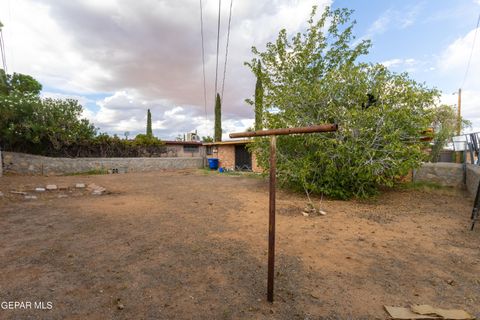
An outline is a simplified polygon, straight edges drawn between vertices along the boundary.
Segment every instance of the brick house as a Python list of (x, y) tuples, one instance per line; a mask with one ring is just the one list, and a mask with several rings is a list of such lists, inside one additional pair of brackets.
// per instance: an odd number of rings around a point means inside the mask
[(205, 146), (199, 141), (164, 141), (165, 143), (167, 157), (205, 157), (206, 153), (205, 152)]
[(219, 158), (219, 167), (232, 170), (250, 170), (254, 172), (260, 172), (263, 170), (257, 165), (256, 156), (246, 147), (251, 140), (244, 139), (240, 140), (232, 140), (219, 142), (203, 143), (207, 150), (205, 150), (207, 158)]

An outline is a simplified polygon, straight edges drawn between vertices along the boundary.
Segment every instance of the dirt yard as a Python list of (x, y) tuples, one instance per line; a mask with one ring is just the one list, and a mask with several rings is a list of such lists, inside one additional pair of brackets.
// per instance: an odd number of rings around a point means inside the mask
[[(0, 177), (0, 190), (5, 194), (0, 199), (0, 302), (51, 302), (51, 310), (0, 309), (0, 319), (317, 319), (387, 319), (383, 305), (406, 306), (413, 304), (427, 304), (447, 308), (461, 308), (480, 317), (480, 226), (472, 232), (468, 229), (472, 201), (462, 193), (451, 190), (409, 190), (389, 191), (371, 201), (322, 201), (326, 216), (304, 217), (301, 213), (306, 204), (304, 196), (281, 192), (277, 194), (277, 246), (275, 302), (269, 305), (266, 300), (268, 185), (263, 179), (197, 171), (113, 175), (53, 177)], [(77, 182), (94, 183), (105, 188), (111, 193), (104, 195), (92, 195), (85, 190), (71, 190)], [(37, 193), (28, 191), (48, 183), (71, 186), (70, 190)], [(10, 193), (11, 189), (37, 195), (38, 199), (25, 200), (23, 195)]]

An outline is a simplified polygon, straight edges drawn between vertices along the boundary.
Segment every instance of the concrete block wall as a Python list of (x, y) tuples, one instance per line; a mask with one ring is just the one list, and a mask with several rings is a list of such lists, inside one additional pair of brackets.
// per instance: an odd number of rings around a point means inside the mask
[(48, 157), (12, 152), (3, 152), (3, 172), (8, 173), (27, 175), (60, 175), (86, 172), (94, 170), (107, 170), (117, 168), (127, 172), (144, 172), (167, 169), (181, 169), (202, 168), (204, 165), (204, 157), (175, 158), (78, 158), (58, 158)]

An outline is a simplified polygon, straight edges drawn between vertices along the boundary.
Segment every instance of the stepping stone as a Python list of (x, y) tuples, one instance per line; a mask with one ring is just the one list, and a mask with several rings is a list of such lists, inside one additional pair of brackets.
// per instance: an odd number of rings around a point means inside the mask
[(25, 198), (27, 200), (33, 200), (37, 199), (37, 196), (33, 195), (25, 195), (24, 199)]
[(23, 195), (27, 195), (27, 193), (22, 191), (10, 191), (10, 193), (15, 194)]
[(95, 190), (94, 188), (92, 194), (95, 195), (101, 195), (106, 192), (106, 189), (104, 187), (96, 186)]
[(89, 190), (95, 190), (99, 188), (101, 186), (99, 186), (94, 183), (92, 183), (88, 185), (87, 188)]
[(83, 183), (77, 183), (75, 186), (75, 188), (85, 188), (85, 184)]
[(68, 190), (69, 186), (68, 188), (68, 185), (61, 184), (63, 185), (58, 185), (58, 189), (61, 190)]
[(53, 191), (53, 190), (57, 190), (57, 185), (53, 184), (48, 184), (50, 185), (46, 185), (46, 190)]
[(39, 187), (35, 188), (35, 191), (38, 192), (42, 192), (46, 191), (46, 189), (42, 187)]

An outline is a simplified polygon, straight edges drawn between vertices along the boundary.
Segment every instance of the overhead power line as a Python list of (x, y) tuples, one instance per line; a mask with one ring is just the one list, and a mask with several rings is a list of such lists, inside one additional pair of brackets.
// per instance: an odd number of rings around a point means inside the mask
[(215, 101), (217, 93), (218, 73), (218, 69), (219, 49), (219, 44), (220, 32), (220, 28), (221, 8), (221, 0), (219, 0), (218, 18), (217, 29), (217, 37), (216, 56), (216, 62), (215, 81), (215, 90), (214, 101)]
[(202, 54), (203, 78), (203, 82), (204, 98), (204, 102), (205, 120), (208, 121), (207, 112), (207, 100), (206, 85), (205, 64), (205, 57), (204, 40), (203, 19), (203, 11), (202, 0), (200, 0), (200, 13), (201, 33)]
[(7, 74), (7, 69), (6, 56), (4, 40), (3, 36), (3, 32), (2, 29), (3, 25), (0, 21), (0, 50), (2, 62), (3, 69)]
[(230, 0), (230, 7), (229, 11), (228, 28), (227, 35), (226, 46), (225, 57), (223, 74), (222, 87), (221, 94), (221, 98), (223, 102), (224, 94), (224, 90), (226, 73), (228, 56), (229, 42), (230, 32), (231, 20), (232, 12), (232, 8), (233, 0)]
[(470, 68), (471, 61), (474, 49), (478, 30), (480, 22), (480, 13), (477, 20), (472, 46), (466, 69), (461, 87), (462, 89), (464, 85), (467, 78), (468, 73)]

